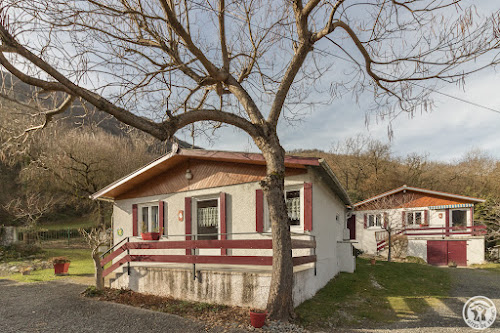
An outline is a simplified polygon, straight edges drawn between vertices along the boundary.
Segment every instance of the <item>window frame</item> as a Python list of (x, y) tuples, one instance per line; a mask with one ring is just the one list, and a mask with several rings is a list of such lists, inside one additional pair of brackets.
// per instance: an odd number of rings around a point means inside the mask
[[(138, 210), (137, 214), (138, 220), (138, 237), (143, 237), (139, 235), (143, 233), (143, 227), (144, 223), (143, 218), (143, 209), (146, 208), (148, 209), (148, 224), (146, 233), (151, 233), (153, 229), (153, 211), (152, 207), (157, 207), (157, 217), (158, 231), (155, 232), (160, 232), (160, 201), (154, 201), (150, 202), (141, 203), (137, 204)], [(163, 216), (164, 224), (164, 228), (162, 236), (165, 234), (165, 209), (164, 210), (164, 218)], [(165, 208), (166, 204), (165, 202), (164, 207)]]
[(192, 226), (191, 224), (192, 230), (192, 234), (197, 236), (199, 236), (198, 231), (198, 202), (206, 201), (217, 200), (217, 213), (218, 217), (217, 224), (217, 240), (221, 240), (221, 225), (220, 194), (218, 193), (216, 194), (212, 194), (196, 196), (192, 196)]
[[(294, 191), (300, 191), (300, 224), (296, 225), (290, 225), (290, 231), (296, 233), (304, 233), (304, 183), (299, 185), (285, 185), (284, 192), (284, 197), (286, 200), (286, 193)], [(267, 200), (265, 196), (264, 197), (264, 232), (272, 232), (271, 224), (269, 216), (269, 212)]]
[[(406, 211), (405, 214), (405, 226), (408, 227), (418, 227), (421, 225), (425, 225), (425, 211), (423, 210), (413, 210), (409, 211)], [(416, 214), (419, 213), (420, 213), (420, 223), (415, 223), (416, 219)], [(409, 221), (410, 221), (408, 217), (411, 214), (413, 223), (410, 224)]]
[[(367, 222), (366, 220), (367, 225), (367, 229), (382, 229), (383, 225), (384, 213), (367, 213)], [(374, 225), (371, 226), (370, 223), (370, 216), (373, 216), (373, 219)], [(380, 223), (378, 226), (377, 223), (377, 217), (380, 217)]]
[[(467, 209), (450, 209), (449, 219), (450, 219), (449, 223), (450, 227), (467, 227), (468, 225), (468, 214), (469, 214)], [(453, 212), (455, 212), (456, 211), (461, 211), (465, 213), (465, 224), (463, 225), (454, 225), (453, 220)]]

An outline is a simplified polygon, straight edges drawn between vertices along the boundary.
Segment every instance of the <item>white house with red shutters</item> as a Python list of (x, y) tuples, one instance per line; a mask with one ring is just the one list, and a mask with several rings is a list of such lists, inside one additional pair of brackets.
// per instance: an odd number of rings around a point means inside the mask
[[(103, 257), (104, 274), (110, 286), (118, 288), (124, 287), (142, 292), (171, 296), (182, 299), (262, 308), (266, 306), (271, 277), (272, 254), (271, 231), (267, 205), (259, 183), (266, 175), (266, 166), (262, 154), (184, 149), (178, 149), (154, 161), (92, 195), (93, 199), (113, 201), (113, 225), (114, 245)], [(295, 306), (311, 297), (340, 271), (354, 272), (355, 260), (347, 226), (347, 207), (351, 205), (348, 195), (326, 163), (318, 158), (286, 156), (285, 195), (292, 238), (294, 273), (293, 293)]]
[(348, 227), (350, 231), (350, 239), (355, 240), (355, 247), (369, 254), (381, 254), (387, 251), (389, 230), (393, 239), (404, 238), (408, 242), (403, 255), (420, 257), (430, 264), (437, 265), (446, 265), (453, 262), (461, 266), (484, 263), (484, 259), (486, 226), (474, 224), (474, 205), (486, 201), (482, 199), (419, 188), (404, 185), (400, 187), (357, 203), (353, 205), (354, 211), (348, 222)]

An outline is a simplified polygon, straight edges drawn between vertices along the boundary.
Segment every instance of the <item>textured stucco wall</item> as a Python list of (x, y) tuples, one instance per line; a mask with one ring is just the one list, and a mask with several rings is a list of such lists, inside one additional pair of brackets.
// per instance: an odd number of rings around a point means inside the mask
[[(342, 201), (313, 174), (309, 173), (285, 178), (285, 189), (302, 189), (305, 182), (313, 182), (313, 231), (309, 233), (300, 228), (292, 228), (292, 231), (302, 234), (293, 238), (309, 239), (309, 234), (315, 236), (317, 244), (316, 254), (318, 259), (316, 265), (316, 276), (314, 272), (314, 264), (303, 265), (295, 269), (294, 294), (296, 305), (311, 297), (341, 270), (353, 271), (355, 263), (351, 243), (342, 243), (346, 234), (346, 209)], [(184, 209), (184, 199), (187, 195), (193, 198), (193, 214), (196, 198), (203, 199), (223, 192), (227, 193), (227, 233), (255, 233), (243, 235), (230, 235), (228, 239), (270, 239), (270, 234), (255, 234), (256, 208), (255, 193), (260, 187), (257, 182), (243, 184), (116, 201), (113, 209), (114, 239), (115, 244), (125, 237), (131, 237), (131, 241), (141, 241), (141, 237), (132, 237), (132, 205), (150, 202), (165, 201), (168, 212), (166, 220), (167, 235), (162, 237), (162, 241), (183, 240), (184, 236), (175, 236), (185, 234), (185, 221), (178, 221), (178, 211)], [(171, 278), (184, 281), (182, 273), (159, 272), (165, 268), (135, 268), (129, 280), (122, 275), (114, 282), (113, 287), (126, 285), (134, 290), (169, 295), (176, 297), (229, 304), (242, 305), (242, 294), (246, 281), (239, 274), (201, 272), (207, 276), (201, 282), (202, 287), (189, 283), (186, 288), (176, 285), (170, 289)], [(260, 302), (266, 302), (270, 283), (270, 275), (255, 277), (254, 287), (256, 300), (246, 302), (252, 306), (259, 307)], [(272, 256), (272, 250), (256, 250), (236, 249), (228, 251), (230, 255)], [(157, 250), (154, 254), (184, 254), (186, 250)], [(312, 249), (293, 250), (294, 257), (312, 254)], [(229, 283), (233, 295), (227, 296), (224, 291)], [(134, 250), (131, 254), (152, 253), (147, 250)], [(206, 254), (220, 254), (220, 250), (209, 250)], [(117, 237), (117, 231), (121, 227), (124, 232), (122, 237)], [(190, 291), (185, 295), (178, 293), (179, 288)], [(265, 230), (270, 222), (265, 218)], [(192, 221), (196, 220), (195, 213)], [(304, 214), (302, 201), (302, 215)], [(212, 283), (206, 287), (205, 283)]]

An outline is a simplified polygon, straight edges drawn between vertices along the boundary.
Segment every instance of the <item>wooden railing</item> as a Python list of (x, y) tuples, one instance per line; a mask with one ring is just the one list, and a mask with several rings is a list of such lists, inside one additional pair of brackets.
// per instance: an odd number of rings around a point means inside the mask
[[(475, 236), (482, 235), (486, 234), (486, 226), (482, 225), (474, 225), (476, 226), (453, 227), (419, 227), (400, 229), (392, 232), (391, 237), (394, 237), (402, 234), (408, 236), (442, 236), (442, 237), (458, 235), (470, 235)], [(385, 231), (377, 231), (375, 234), (377, 245), (377, 251), (381, 251), (387, 246), (388, 238), (388, 232), (384, 230)]]
[[(224, 255), (198, 255), (191, 251), (191, 254), (171, 255), (164, 255), (154, 254), (154, 250), (177, 249), (193, 250), (200, 249), (219, 249), (223, 250), (232, 249), (272, 249), (272, 239), (233, 239), (231, 240), (198, 240), (133, 242), (127, 241), (107, 254), (101, 261), (101, 265), (103, 268), (103, 276), (106, 276), (121, 266), (133, 262), (172, 263), (203, 264), (251, 265), (262, 265), (267, 266), (272, 265), (272, 256), (244, 256), (240, 255), (236, 256)], [(313, 249), (315, 254), (316, 243), (315, 240), (292, 239), (292, 249)], [(316, 262), (316, 254), (293, 257), (292, 260), (294, 266)], [(152, 254), (130, 254), (130, 250), (151, 250)], [(127, 254), (117, 260), (108, 267), (104, 267), (115, 259), (126, 252)]]

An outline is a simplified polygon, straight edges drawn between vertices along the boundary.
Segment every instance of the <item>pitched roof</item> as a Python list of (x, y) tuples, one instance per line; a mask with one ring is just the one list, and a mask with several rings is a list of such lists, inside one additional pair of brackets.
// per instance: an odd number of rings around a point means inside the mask
[[(180, 163), (189, 159), (228, 162), (258, 165), (266, 166), (266, 162), (262, 154), (256, 153), (221, 151), (194, 149), (176, 149), (171, 152), (153, 161), (124, 177), (114, 182), (100, 190), (90, 196), (91, 199), (113, 199), (119, 195), (152, 178), (159, 175)], [(300, 169), (312, 169), (319, 173), (322, 179), (341, 199), (347, 206), (352, 204), (347, 193), (343, 188), (331, 169), (323, 159), (312, 157), (304, 157), (285, 155), (285, 167)]]
[(359, 202), (354, 204), (353, 207), (356, 208), (362, 205), (364, 205), (382, 198), (401, 192), (406, 191), (410, 191), (425, 194), (433, 195), (452, 199), (456, 199), (466, 201), (473, 203), (478, 203), (485, 202), (486, 200), (478, 198), (460, 195), (439, 191), (425, 189), (404, 185), (397, 188), (380, 194)]

